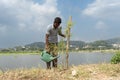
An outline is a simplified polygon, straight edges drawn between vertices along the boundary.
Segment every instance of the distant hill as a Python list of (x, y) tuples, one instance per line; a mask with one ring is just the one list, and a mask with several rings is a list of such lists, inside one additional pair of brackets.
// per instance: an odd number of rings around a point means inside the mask
[(114, 39), (110, 39), (106, 40), (107, 43), (112, 44), (120, 44), (120, 38), (112, 38)]
[[(28, 47), (31, 48), (29, 47), (34, 48), (39, 48), (44, 49), (45, 45), (45, 43), (43, 42), (36, 42), (29, 44), (25, 45), (25, 47)], [(85, 42), (81, 41), (70, 41), (70, 45), (72, 45), (74, 47), (83, 47), (85, 44)], [(64, 43), (66, 43), (65, 41)]]
[(86, 44), (93, 48), (98, 48), (103, 47), (107, 49), (109, 49), (113, 48), (113, 44), (115, 44), (120, 45), (120, 38), (112, 38), (114, 39), (103, 40), (99, 40), (92, 42)]
[[(103, 40), (99, 40), (92, 42), (87, 43), (83, 41), (70, 41), (70, 46), (73, 47), (77, 47), (81, 48), (87, 45), (94, 47), (102, 46), (111, 47), (112, 47), (112, 44), (120, 44), (120, 38), (112, 38), (114, 39)], [(36, 42), (29, 44), (25, 45), (25, 47), (38, 48), (44, 49), (45, 45), (45, 43), (43, 42)], [(66, 43), (66, 42), (65, 41), (65, 43)]]
[(83, 41), (70, 41), (70, 45), (72, 45), (74, 47), (82, 47), (86, 45), (87, 44)]
[(43, 42), (36, 42), (29, 44), (25, 45), (25, 47), (34, 48), (39, 48), (44, 49), (45, 45), (45, 43)]

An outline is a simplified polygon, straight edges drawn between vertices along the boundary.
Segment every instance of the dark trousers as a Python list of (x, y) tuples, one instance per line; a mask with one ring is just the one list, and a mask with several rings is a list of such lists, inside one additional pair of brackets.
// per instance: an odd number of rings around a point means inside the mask
[[(47, 51), (54, 56), (54, 57), (58, 55), (57, 53), (58, 49), (57, 46), (58, 48), (57, 43), (50, 43), (49, 42), (48, 49)], [(53, 68), (57, 67), (57, 62), (58, 62), (57, 58), (52, 61), (46, 63), (47, 67), (47, 69), (51, 69), (51, 64), (52, 62), (52, 67), (55, 67)]]
[(46, 63), (47, 65), (47, 69), (51, 69), (51, 64), (52, 62), (52, 67), (56, 68), (57, 66), (57, 58), (52, 61)]

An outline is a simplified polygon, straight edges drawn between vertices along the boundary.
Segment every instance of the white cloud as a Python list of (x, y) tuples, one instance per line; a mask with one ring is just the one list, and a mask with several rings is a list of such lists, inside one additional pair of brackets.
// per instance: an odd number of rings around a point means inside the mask
[(89, 4), (87, 8), (83, 11), (83, 14), (97, 18), (104, 19), (112, 19), (116, 20), (117, 19), (118, 20), (120, 16), (120, 0), (96, 0), (91, 4)]
[(37, 3), (40, 1), (28, 0), (0, 0), (0, 48), (3, 47), (9, 47), (15, 45), (13, 46), (20, 44), (25, 44), (34, 42), (39, 41), (43, 41), (44, 39), (44, 35), (46, 31), (45, 28), (46, 30), (47, 25), (53, 23), (53, 21), (54, 17), (59, 16), (61, 16), (61, 14), (59, 10), (57, 8), (57, 0), (45, 0), (41, 2), (43, 3)]
[(47, 26), (51, 21), (52, 23), (53, 18), (56, 16), (60, 16), (60, 13), (57, 8), (57, 4), (56, 0), (44, 0), (46, 1), (42, 4), (36, 3), (31, 0), (0, 0), (0, 23), (3, 24), (7, 24), (9, 26), (13, 27), (13, 24), (15, 28), (16, 27), (21, 30), (23, 29), (32, 30), (37, 30), (41, 31), (44, 30), (45, 26)]
[(95, 26), (96, 29), (100, 30), (104, 30), (108, 27), (107, 26), (104, 22), (100, 21), (98, 21)]

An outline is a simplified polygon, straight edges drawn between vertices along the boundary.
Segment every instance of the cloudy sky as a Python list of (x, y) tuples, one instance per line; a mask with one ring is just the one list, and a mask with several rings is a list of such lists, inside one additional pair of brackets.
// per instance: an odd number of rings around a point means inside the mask
[(72, 18), (74, 26), (72, 27), (71, 34), (72, 34), (71, 39), (73, 40), (92, 41), (104, 39), (108, 39), (113, 38), (120, 37), (120, 11), (120, 0), (0, 0), (0, 48), (14, 47), (15, 46), (28, 44), (30, 43), (43, 41), (44, 43), (45, 38), (45, 34), (47, 25), (53, 23), (54, 18), (57, 16), (63, 17), (62, 18), (62, 22), (64, 22), (60, 25), (63, 27), (63, 33), (66, 26), (67, 21), (70, 15)]

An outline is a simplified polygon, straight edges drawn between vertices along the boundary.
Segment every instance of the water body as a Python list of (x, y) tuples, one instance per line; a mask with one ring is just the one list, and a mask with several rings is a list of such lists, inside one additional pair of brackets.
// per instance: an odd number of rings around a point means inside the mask
[[(0, 55), (0, 70), (4, 70), (2, 71), (8, 70), (22, 68), (32, 68), (37, 67), (46, 68), (46, 63), (39, 58), (41, 58), (40, 55), (31, 55), (27, 54), (23, 55), (19, 54), (14, 54), (16, 55)], [(94, 64), (105, 63), (110, 63), (110, 61), (112, 57), (114, 54), (110, 53), (96, 53), (90, 52), (92, 53), (70, 53), (69, 56), (69, 66), (74, 65), (90, 64)], [(61, 54), (58, 60), (59, 62), (58, 61), (59, 65), (66, 63), (65, 62), (65, 54)]]

